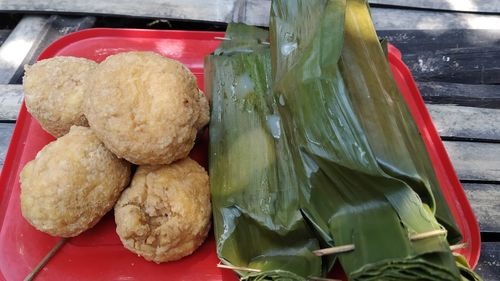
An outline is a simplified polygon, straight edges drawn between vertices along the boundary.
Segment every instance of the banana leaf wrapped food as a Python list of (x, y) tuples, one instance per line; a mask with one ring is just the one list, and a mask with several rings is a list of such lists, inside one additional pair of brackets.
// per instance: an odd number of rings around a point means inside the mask
[[(338, 255), (341, 265), (350, 280), (480, 280), (462, 263), (456, 263), (448, 244), (458, 242), (461, 237), (442, 195), (423, 142), (409, 112), (394, 83), (387, 62), (372, 25), (367, 4), (362, 0), (274, 0), (272, 4), (270, 21), (271, 57), (266, 46), (258, 43), (265, 40), (265, 32), (241, 25), (230, 25), (226, 36), (233, 40), (224, 43), (206, 62), (207, 91), (212, 95), (212, 121), (210, 127), (210, 168), (217, 252), (223, 263), (255, 270), (238, 272), (245, 280), (304, 280), (310, 277), (324, 276), (331, 268), (337, 256), (315, 257), (312, 252), (320, 248), (354, 244), (354, 251)], [(442, 233), (445, 228), (449, 236), (435, 235), (422, 239), (411, 239), (422, 233)]]
[(254, 274), (242, 271), (242, 275), (252, 279), (258, 276), (288, 276), (293, 279), (312, 274), (318, 276), (323, 275), (321, 258), (314, 255), (311, 251), (319, 247), (313, 233), (300, 213), (297, 184), (293, 180), (293, 167), (285, 164), (290, 161), (288, 147), (285, 136), (280, 137), (280, 122), (277, 116), (273, 115), (273, 102), (270, 93), (271, 68), (269, 47), (258, 43), (259, 39), (268, 40), (268, 31), (243, 25), (229, 25), (226, 36), (233, 40), (222, 43), (213, 56), (207, 57), (205, 64), (207, 93), (211, 96), (212, 107), (210, 133), (209, 162), (215, 234), (217, 238), (217, 252), (223, 262), (229, 264), (264, 270), (265, 274)]

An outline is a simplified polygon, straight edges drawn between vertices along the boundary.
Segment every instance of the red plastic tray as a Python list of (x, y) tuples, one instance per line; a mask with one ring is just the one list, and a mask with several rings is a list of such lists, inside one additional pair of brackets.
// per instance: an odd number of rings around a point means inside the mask
[[(215, 268), (219, 261), (216, 255), (214, 238), (210, 236), (204, 244), (194, 254), (179, 261), (159, 265), (146, 261), (123, 248), (115, 231), (115, 226), (112, 214), (108, 214), (92, 229), (70, 240), (54, 257), (37, 276), (37, 280), (231, 280), (238, 280), (231, 271)], [(36, 153), (54, 138), (43, 131), (36, 120), (32, 118), (23, 104), (19, 115), (0, 179), (0, 278), (7, 280), (22, 280), (53, 246), (59, 240), (36, 230), (25, 221), (20, 212), (18, 175), (23, 166), (35, 157)], [(216, 32), (139, 30), (129, 29), (89, 29), (65, 36), (52, 44), (40, 55), (39, 60), (59, 55), (76, 56), (101, 61), (111, 54), (134, 50), (147, 50), (157, 52), (165, 56), (179, 60), (190, 68), (197, 77), (200, 88), (203, 89), (203, 65), (204, 57), (213, 51), (220, 43), (213, 38), (224, 34)], [(464, 237), (464, 243), (468, 243), (469, 247), (460, 251), (474, 267), (479, 257), (480, 237), (478, 225), (462, 188), (452, 167), (443, 145), (426, 109), (418, 90), (408, 69), (401, 60), (401, 55), (397, 49), (389, 47), (389, 59), (396, 81), (408, 104), (422, 134), (447, 201)], [(193, 157), (206, 166), (207, 134), (195, 147)]]

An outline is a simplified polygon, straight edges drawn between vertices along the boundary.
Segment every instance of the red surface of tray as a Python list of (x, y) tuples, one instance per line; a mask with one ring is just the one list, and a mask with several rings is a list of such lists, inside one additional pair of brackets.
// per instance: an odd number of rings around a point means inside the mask
[[(115, 231), (115, 227), (112, 212), (103, 218), (96, 227), (70, 240), (55, 256), (38, 276), (38, 280), (237, 280), (231, 271), (215, 268), (218, 261), (215, 251), (215, 244), (213, 235), (192, 255), (179, 261), (159, 265), (146, 261), (123, 248)], [(53, 246), (59, 240), (36, 230), (25, 221), (20, 211), (18, 175), (23, 166), (35, 157), (36, 153), (54, 138), (42, 130), (37, 121), (22, 106), (0, 179), (0, 278), (8, 280), (22, 280)], [(41, 55), (39, 60), (59, 55), (83, 57), (100, 62), (111, 54), (134, 50), (147, 50), (157, 52), (165, 56), (179, 60), (190, 68), (197, 77), (200, 88), (203, 89), (203, 59), (221, 43), (213, 38), (224, 34), (215, 32), (169, 31), (118, 29), (90, 29), (71, 34), (60, 39), (48, 47)], [(464, 237), (464, 243), (468, 243), (469, 247), (460, 251), (474, 267), (479, 257), (480, 237), (478, 225), (440, 139), (427, 111), (418, 90), (408, 69), (401, 60), (401, 56), (398, 50), (391, 46), (389, 50), (389, 59), (396, 81), (408, 104), (424, 139), (444, 194)], [(206, 165), (207, 134), (196, 146), (192, 154), (193, 158)]]

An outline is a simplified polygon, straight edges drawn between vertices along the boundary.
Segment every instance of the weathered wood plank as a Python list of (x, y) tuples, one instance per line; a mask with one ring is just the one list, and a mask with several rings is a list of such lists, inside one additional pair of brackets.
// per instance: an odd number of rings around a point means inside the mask
[(380, 30), (376, 32), (380, 37), (386, 39), (392, 44), (396, 46), (403, 54), (419, 52), (423, 50), (428, 51), (435, 51), (443, 49), (456, 48), (479, 47), (492, 47), (500, 45), (500, 29), (456, 29), (441, 29), (435, 30), (431, 29), (421, 30)]
[(444, 141), (444, 145), (454, 167), (460, 180), (489, 181), (500, 181), (500, 143), (484, 143), (474, 142), (452, 141)]
[(412, 30), (433, 29), (439, 29), (443, 30), (450, 29), (500, 29), (500, 17), (496, 15), (490, 15), (463, 13), (419, 10), (415, 10), (392, 8), (372, 8), (372, 19), (377, 30), (397, 30), (408, 29)]
[(46, 23), (49, 17), (37, 16), (27, 16), (22, 19), (0, 48), (0, 83), (4, 84), (8, 84), (18, 69), (23, 63), (26, 57), (29, 53), (37, 39), (42, 36), (46, 31)]
[(440, 136), (443, 137), (459, 138), (474, 139), (491, 140), (500, 141), (500, 109), (490, 109), (467, 107), (448, 105), (433, 105), (430, 104), (426, 105)]
[[(267, 26), (269, 18), (270, 0), (219, 0), (215, 1), (187, 0), (182, 1), (172, 0), (122, 1), (118, 0), (102, 1), (91, 0), (85, 1), (52, 0), (44, 1), (19, 0), (1, 0), (0, 5), (0, 11), (26, 11), (56, 13), (72, 13), (106, 15), (117, 15), (138, 17), (161, 18), (225, 22), (236, 21), (254, 25)], [(372, 8), (372, 15), (375, 25), (379, 29), (447, 29), (451, 28), (486, 29), (500, 29), (500, 17), (493, 15), (432, 11), (400, 9), (394, 8)]]
[(0, 171), (3, 166), (6, 154), (8, 148), (15, 124), (7, 123), (0, 123)]
[(486, 281), (498, 281), (500, 274), (500, 242), (483, 242), (481, 245), (481, 254), (479, 262), (476, 268), (477, 273)]
[(23, 99), (23, 90), (22, 85), (0, 85), (0, 121), (16, 121)]
[(0, 48), (0, 84), (19, 83), (23, 73), (23, 64), (32, 63), (46, 46), (56, 39), (68, 33), (92, 26), (95, 20), (93, 17), (69, 17), (53, 16), (49, 17), (37, 16), (25, 16), (19, 23)]
[(117, 15), (159, 18), (168, 18), (222, 22), (226, 22), (243, 19), (248, 23), (258, 25), (268, 24), (268, 20), (270, 4), (270, 0), (250, 0), (246, 1), (238, 0), (223, 0), (211, 1), (189, 0), (180, 1), (172, 0), (124, 1), (117, 0), (105, 1), (79, 1), (57, 0), (40, 1), (22, 0), (4, 0), (0, 2), (0, 10), (7, 11), (23, 11), (68, 12), (77, 13)]
[(500, 47), (496, 46), (492, 47), (472, 47), (458, 48), (440, 49), (436, 51), (423, 51), (412, 53), (407, 53), (403, 55), (403, 61), (407, 64), (416, 80), (425, 81), (431, 81), (452, 82), (470, 84), (493, 84), (500, 83), (500, 68), (497, 62), (500, 60)]
[(1, 46), (8, 36), (10, 34), (11, 30), (5, 29), (0, 29), (0, 46)]
[(470, 203), (473, 209), (480, 226), (481, 232), (496, 232), (500, 233), (500, 185), (496, 184), (480, 184), (464, 183), (463, 186)]
[(472, 107), (495, 108), (500, 109), (500, 85), (477, 85), (441, 82), (418, 82), (418, 87), (422, 96), (426, 103), (437, 104), (452, 104)]
[[(23, 64), (33, 64), (43, 50), (54, 41), (67, 34), (83, 29), (92, 27), (95, 21), (95, 17), (65, 16), (55, 16), (55, 15), (48, 18), (44, 28), (44, 33), (34, 41), (33, 46), (23, 62)], [(17, 84), (22, 83), (22, 77), (24, 73), (24, 68), (20, 66), (12, 76), (10, 83)]]
[(500, 2), (496, 1), (484, 0), (469, 0), (465, 1), (449, 0), (415, 0), (411, 1), (403, 0), (369, 0), (370, 4), (386, 5), (393, 6), (415, 8), (433, 9), (440, 10), (458, 11), (467, 12), (495, 13), (500, 13)]

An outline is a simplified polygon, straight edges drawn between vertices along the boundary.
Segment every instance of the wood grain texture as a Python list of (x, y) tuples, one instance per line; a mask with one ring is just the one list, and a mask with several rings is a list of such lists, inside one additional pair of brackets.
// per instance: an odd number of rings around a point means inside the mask
[(16, 121), (21, 106), (23, 101), (23, 89), (22, 85), (0, 85), (0, 121)]
[(466, 0), (468, 1), (460, 0), (414, 0), (410, 1), (406, 0), (369, 0), (369, 4), (388, 5), (393, 6), (414, 8), (433, 9), (442, 10), (457, 11), (470, 12), (493, 13), (500, 13), (500, 2), (496, 1), (484, 0)]
[(500, 109), (500, 85), (479, 85), (439, 82), (423, 82), (419, 81), (417, 84), (423, 98), (427, 104), (452, 104), (472, 107), (493, 108)]
[(390, 43), (394, 45), (404, 54), (426, 51), (430, 51), (434, 52), (443, 49), (477, 47), (494, 47), (500, 44), (500, 29), (426, 29), (422, 30), (406, 29), (401, 30), (378, 30), (377, 33), (381, 38), (387, 39)]
[[(95, 21), (95, 17), (67, 16), (59, 16), (53, 15), (48, 18), (45, 24), (43, 33), (33, 42), (32, 47), (24, 59), (22, 65), (34, 63), (42, 51), (53, 42), (63, 36), (72, 32), (92, 27)], [(10, 79), (10, 83), (17, 84), (22, 83), (22, 77), (24, 73), (24, 67), (19, 67)]]
[(10, 34), (11, 30), (7, 29), (0, 29), (0, 46), (5, 41), (9, 34)]
[(3, 166), (3, 165), (10, 140), (13, 132), (14, 126), (16, 124), (6, 123), (0, 123), (0, 170)]
[(481, 245), (481, 254), (479, 262), (476, 268), (477, 273), (486, 281), (498, 281), (500, 274), (500, 242), (483, 242)]
[[(98, 15), (115, 15), (139, 17), (196, 20), (214, 22), (227, 22), (236, 21), (254, 25), (267, 26), (269, 18), (270, 0), (218, 0), (214, 1), (188, 0), (181, 1), (173, 0), (123, 1), (118, 0), (100, 1), (93, 0), (85, 1), (55, 0), (40, 1), (26, 0), (0, 0), (0, 11), (28, 11), (58, 13), (74, 13)], [(471, 29), (500, 29), (500, 17), (493, 15), (464, 13), (415, 10), (392, 8), (372, 8), (372, 15), (375, 25), (379, 29), (458, 29), (462, 28)]]
[(453, 141), (444, 141), (443, 143), (460, 180), (479, 181), (500, 181), (500, 143), (485, 143), (475, 142)]
[(480, 226), (481, 232), (500, 232), (500, 185), (496, 184), (480, 184), (464, 183), (463, 186), (470, 203), (473, 209)]
[(187, 0), (182, 1), (172, 0), (124, 1), (119, 0), (99, 1), (92, 0), (88, 1), (52, 0), (43, 1), (21, 0), (0, 0), (0, 10), (7, 11), (25, 11), (66, 12), (90, 14), (99, 14), (157, 18), (162, 18), (195, 20), (219, 22), (241, 21), (254, 25), (268, 25), (268, 21), (270, 5), (270, 0), (217, 0), (213, 1)]
[(426, 106), (441, 137), (475, 139), (500, 141), (500, 109), (491, 109), (467, 107), (450, 105), (436, 105), (428, 104)]
[(22, 66), (25, 59), (33, 47), (36, 41), (46, 33), (47, 29), (46, 24), (49, 17), (37, 16), (25, 16), (18, 24), (5, 41), (0, 48), (0, 84), (9, 84), (18, 69)]
[(414, 10), (394, 8), (371, 8), (372, 17), (375, 27), (379, 30), (435, 30), (458, 29), (500, 29), (500, 17), (497, 15), (491, 15), (449, 12), (420, 10)]
[(432, 81), (451, 82), (469, 84), (496, 84), (500, 83), (500, 69), (497, 62), (500, 60), (500, 46), (494, 46), (492, 47), (470, 47), (458, 48), (440, 49), (436, 51), (422, 51), (411, 53), (404, 53), (403, 59), (410, 69), (414, 77), (418, 81)]

